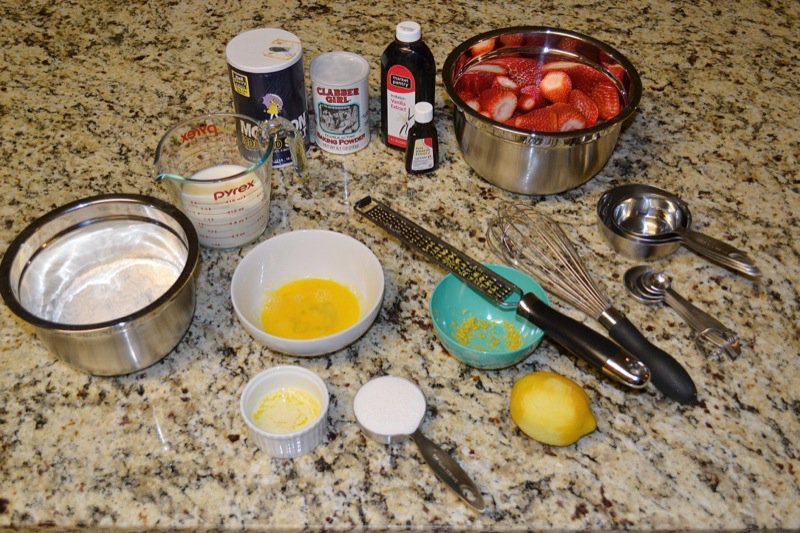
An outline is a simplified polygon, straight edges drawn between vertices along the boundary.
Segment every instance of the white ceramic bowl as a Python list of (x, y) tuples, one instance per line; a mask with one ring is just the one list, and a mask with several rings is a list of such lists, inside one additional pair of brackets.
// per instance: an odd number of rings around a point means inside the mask
[[(384, 289), (384, 276), (380, 263), (371, 250), (358, 240), (343, 234), (326, 230), (299, 230), (278, 235), (263, 242), (251, 250), (238, 265), (232, 278), (231, 295), (234, 310), (243, 327), (258, 341), (273, 350), (284, 354), (307, 357), (321, 355), (337, 351), (354, 342), (368, 330), (380, 311)], [(262, 330), (260, 317), (267, 294), (289, 282), (304, 278), (324, 278), (336, 281), (352, 290), (359, 302), (360, 316), (357, 322), (348, 328), (332, 335), (311, 339), (298, 340), (274, 336)]]
[[(327, 425), (327, 414), (329, 406), (329, 393), (324, 381), (313, 372), (299, 366), (277, 366), (261, 372), (250, 380), (245, 387), (240, 398), (240, 410), (249, 431), (250, 437), (261, 450), (273, 457), (288, 458), (297, 457), (311, 451), (325, 439)], [(318, 401), (321, 408), (319, 416), (300, 429), (289, 433), (274, 433), (263, 430), (254, 422), (254, 414), (263, 398), (273, 392), (282, 388), (299, 389), (312, 395)]]

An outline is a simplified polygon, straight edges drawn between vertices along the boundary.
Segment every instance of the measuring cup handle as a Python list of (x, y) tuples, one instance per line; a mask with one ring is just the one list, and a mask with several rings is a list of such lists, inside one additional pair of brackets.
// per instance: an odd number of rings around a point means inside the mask
[(411, 436), (416, 443), (422, 455), (437, 476), (460, 496), (464, 501), (477, 510), (482, 512), (485, 508), (485, 504), (480, 491), (468, 475), (453, 458), (437, 445), (428, 439), (418, 428)]
[(622, 346), (643, 361), (650, 370), (652, 384), (666, 396), (683, 404), (695, 404), (697, 400), (697, 390), (691, 377), (684, 367), (668, 353), (649, 342), (633, 324), (623, 315), (617, 311), (613, 315), (613, 323), (608, 326), (609, 335)]
[(298, 129), (288, 120), (279, 116), (275, 116), (263, 123), (262, 127), (266, 135), (270, 137), (280, 137), (284, 139), (290, 152), (294, 168), (299, 173), (303, 173), (307, 167), (307, 158), (305, 150), (305, 139), (303, 133)]
[(759, 278), (761, 274), (760, 270), (746, 254), (738, 249), (722, 241), (691, 229), (682, 233), (683, 241), (687, 247), (722, 265), (730, 268), (752, 278)]
[(571, 352), (588, 362), (619, 382), (632, 388), (643, 388), (651, 378), (648, 369), (639, 360), (631, 356), (610, 340), (581, 323), (557, 311), (531, 293), (525, 293), (518, 304), (517, 313), (538, 326), (556, 342)]

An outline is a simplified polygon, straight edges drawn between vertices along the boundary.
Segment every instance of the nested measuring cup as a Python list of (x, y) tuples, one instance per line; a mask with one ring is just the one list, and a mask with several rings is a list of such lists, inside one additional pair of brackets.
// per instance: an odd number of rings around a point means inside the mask
[(284, 141), (290, 149), (295, 167), (299, 172), (305, 169), (304, 139), (302, 133), (281, 116), (262, 122), (243, 115), (231, 113), (215, 113), (187, 119), (173, 126), (164, 134), (156, 150), (155, 164), (157, 172), (156, 180), (167, 182), (173, 199), (195, 226), (201, 245), (212, 248), (229, 248), (241, 246), (263, 234), (268, 222), (271, 190), (272, 160), (274, 147)]

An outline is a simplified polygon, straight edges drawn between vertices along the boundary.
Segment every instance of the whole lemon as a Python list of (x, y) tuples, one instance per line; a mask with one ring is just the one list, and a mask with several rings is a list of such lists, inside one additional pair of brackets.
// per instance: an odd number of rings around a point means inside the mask
[(528, 374), (519, 379), (512, 388), (510, 400), (510, 415), (519, 428), (530, 437), (540, 442), (557, 446), (568, 446), (596, 429), (596, 421), (591, 410), (589, 397), (579, 385), (567, 378), (551, 372), (537, 371)]

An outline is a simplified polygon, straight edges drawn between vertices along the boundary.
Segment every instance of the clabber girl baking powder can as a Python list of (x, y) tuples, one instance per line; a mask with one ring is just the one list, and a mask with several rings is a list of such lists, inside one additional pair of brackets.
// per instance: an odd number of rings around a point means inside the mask
[[(260, 28), (240, 33), (227, 44), (226, 53), (234, 106), (237, 113), (262, 121), (278, 115), (288, 120), (304, 134), (306, 148), (309, 144), (307, 101), (304, 75), (303, 52), (300, 40), (293, 34), (282, 29)], [(273, 159), (274, 167), (282, 167), (291, 163), (291, 154), (281, 139), (277, 139)]]
[(358, 54), (341, 51), (335, 51), (319, 55), (311, 62), (310, 72), (316, 131), (316, 144), (325, 151), (340, 154), (346, 154), (358, 151), (369, 144), (370, 136), (368, 117), (368, 83), (369, 65), (365, 59)]

